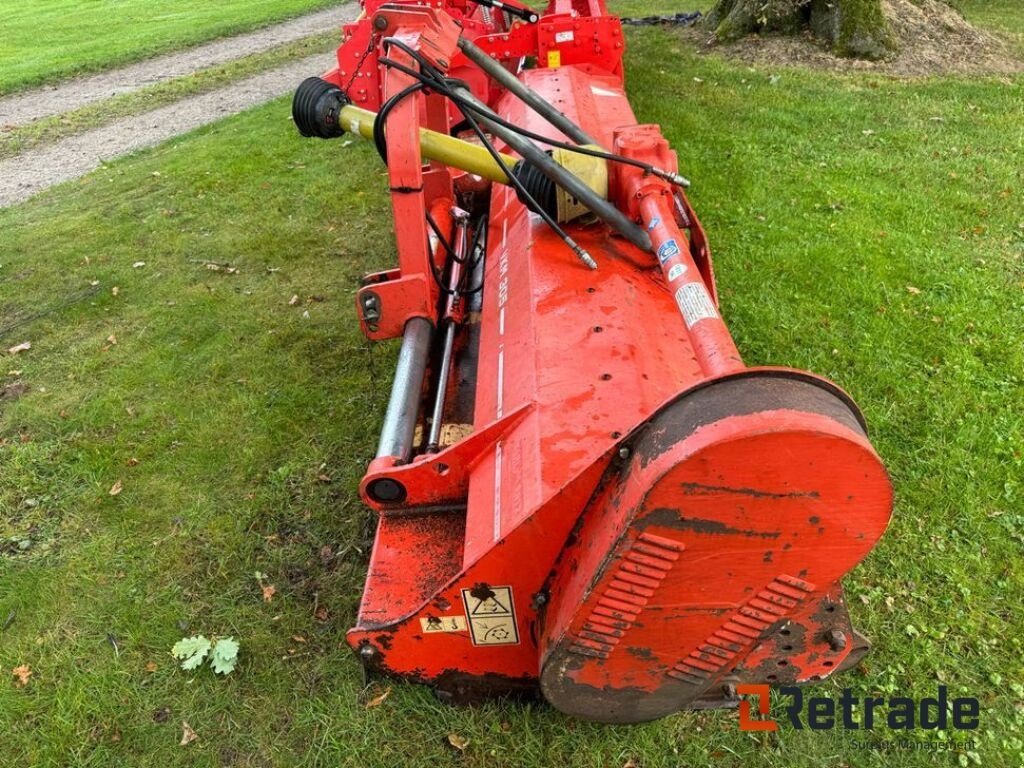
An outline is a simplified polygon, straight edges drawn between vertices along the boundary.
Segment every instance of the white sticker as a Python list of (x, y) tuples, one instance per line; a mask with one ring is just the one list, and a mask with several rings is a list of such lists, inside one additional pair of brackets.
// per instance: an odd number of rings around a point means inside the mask
[(698, 282), (686, 283), (676, 291), (675, 296), (676, 302), (682, 314), (688, 329), (692, 328), (696, 323), (704, 319), (718, 318), (718, 314), (704, 285)]
[(562, 43), (572, 41), (574, 40), (574, 33), (571, 29), (568, 31), (556, 32), (554, 38), (556, 43)]
[(479, 585), (470, 589), (463, 589), (462, 594), (470, 629), (471, 638), (474, 645), (507, 645), (520, 643), (515, 616), (511, 586), (496, 586)]
[(451, 616), (430, 616), (420, 619), (421, 629), (423, 633), (442, 633), (463, 632), (467, 630), (467, 625), (466, 618), (461, 615), (453, 615)]
[(674, 264), (670, 269), (668, 273), (668, 279), (670, 282), (675, 280), (683, 275), (686, 270), (685, 266), (681, 264)]

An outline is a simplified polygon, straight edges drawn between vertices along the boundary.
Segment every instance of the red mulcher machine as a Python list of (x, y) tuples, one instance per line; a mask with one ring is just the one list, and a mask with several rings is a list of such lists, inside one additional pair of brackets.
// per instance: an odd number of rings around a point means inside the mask
[(745, 366), (721, 316), (707, 239), (684, 191), (688, 184), (658, 125), (637, 124), (623, 86), (623, 27), (600, 0), (554, 0), (540, 13), (511, 0), (364, 1), (364, 14), (345, 29), (335, 69), (303, 82), (294, 96), (293, 117), (302, 135), (329, 138), (349, 133), (373, 140), (388, 169), (398, 267), (366, 276), (356, 298), (362, 330), (370, 340), (402, 339), (379, 448), (361, 484), (362, 497), (380, 516), (358, 621), (347, 639), (368, 670), (430, 684), (447, 700), (538, 690), (555, 708), (579, 717), (614, 723), (646, 721), (683, 709), (735, 705), (737, 685), (814, 682), (858, 663), (869, 647), (851, 625), (840, 580), (873, 548), (891, 518), (892, 488), (854, 401), (833, 383), (799, 370)]

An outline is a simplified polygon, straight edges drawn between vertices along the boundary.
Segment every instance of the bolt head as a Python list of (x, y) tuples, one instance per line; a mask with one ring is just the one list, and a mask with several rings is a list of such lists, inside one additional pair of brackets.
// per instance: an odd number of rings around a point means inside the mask
[(621, 459), (626, 460), (630, 458), (631, 454), (631, 450), (627, 447), (624, 446), (619, 449), (618, 454)]
[(374, 646), (367, 644), (360, 647), (359, 652), (359, 656), (363, 661), (373, 659), (377, 655), (378, 651)]
[(842, 651), (847, 646), (847, 639), (845, 633), (837, 629), (831, 629), (826, 634), (826, 640), (833, 651)]

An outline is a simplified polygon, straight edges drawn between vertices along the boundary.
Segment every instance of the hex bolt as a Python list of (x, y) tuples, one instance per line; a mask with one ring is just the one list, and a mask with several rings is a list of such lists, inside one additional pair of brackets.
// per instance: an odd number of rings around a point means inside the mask
[(378, 31), (382, 31), (386, 30), (388, 26), (388, 22), (387, 18), (382, 15), (378, 15), (374, 20), (373, 25)]
[(628, 460), (631, 455), (631, 451), (629, 447), (624, 446), (619, 449), (618, 454), (619, 458), (623, 460)]
[(362, 661), (368, 662), (374, 659), (377, 655), (378, 651), (374, 646), (367, 644), (360, 647), (359, 651), (359, 655)]
[(825, 638), (832, 650), (837, 652), (844, 650), (847, 644), (847, 639), (845, 633), (837, 629), (831, 629), (826, 634)]

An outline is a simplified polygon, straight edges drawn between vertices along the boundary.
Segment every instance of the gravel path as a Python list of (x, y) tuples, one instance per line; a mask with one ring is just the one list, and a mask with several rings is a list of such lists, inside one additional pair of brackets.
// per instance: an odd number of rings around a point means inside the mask
[(217, 90), (191, 97), (146, 113), (121, 119), (100, 127), (24, 153), (0, 163), (0, 207), (6, 207), (23, 201), (50, 186), (79, 177), (99, 167), (101, 163), (133, 151), (155, 145), (170, 138), (293, 91), (304, 78), (324, 72), (335, 63), (333, 52), (305, 58), (277, 69), (261, 73)]
[(223, 63), (335, 28), (355, 17), (359, 9), (355, 2), (311, 14), (245, 34), (217, 40), (186, 50), (149, 59), (118, 69), (0, 98), (0, 126), (19, 126), (41, 118), (72, 111), (90, 103), (193, 73), (198, 70)]

